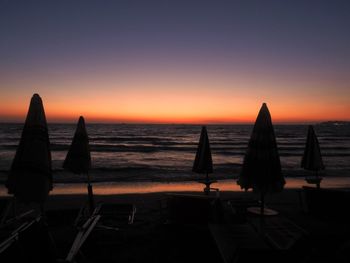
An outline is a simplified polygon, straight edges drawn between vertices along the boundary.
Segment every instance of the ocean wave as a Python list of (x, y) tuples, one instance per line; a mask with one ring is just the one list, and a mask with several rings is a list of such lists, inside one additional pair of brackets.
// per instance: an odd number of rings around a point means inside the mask
[[(197, 149), (197, 145), (193, 144), (160, 145), (143, 145), (115, 144), (117, 145), (109, 144), (91, 144), (90, 147), (91, 152), (116, 152), (120, 153), (125, 152), (141, 153), (170, 152), (178, 152), (179, 154), (183, 152), (191, 152), (195, 153)], [(247, 145), (241, 145), (243, 144), (235, 145), (225, 145), (225, 147), (221, 147), (224, 145), (218, 145), (214, 144), (211, 147), (213, 153), (218, 154), (224, 155), (231, 156), (243, 155), (247, 149)], [(340, 156), (338, 157), (350, 156), (350, 152), (348, 147), (344, 146), (323, 146), (321, 149), (323, 156)], [(281, 156), (298, 156), (302, 155), (304, 150), (304, 146), (288, 146), (286, 147), (282, 146), (277, 148)], [(51, 151), (68, 151), (70, 145), (66, 144), (51, 144)], [(19, 145), (16, 144), (0, 144), (0, 150), (8, 150), (15, 151)]]
[[(121, 125), (87, 124), (94, 165), (93, 171), (97, 173), (105, 173), (114, 172), (116, 168), (119, 173), (143, 174), (162, 173), (177, 173), (183, 169), (190, 169), (196, 151), (201, 129), (201, 125)], [(221, 164), (215, 167), (222, 173), (238, 168), (247, 149), (249, 140), (253, 127), (252, 125), (208, 125), (208, 131), (214, 161), (218, 160)], [(333, 128), (315, 127), (320, 143), (321, 151), (328, 168), (333, 169), (348, 169), (350, 158), (350, 131), (349, 127)], [(275, 130), (278, 148), (282, 164), (289, 169), (297, 169), (304, 150), (307, 133), (307, 125), (276, 125)], [(49, 124), (49, 132), (54, 168), (61, 166), (72, 140), (75, 129), (75, 124)], [(19, 143), (23, 124), (0, 124), (0, 169), (9, 167)]]

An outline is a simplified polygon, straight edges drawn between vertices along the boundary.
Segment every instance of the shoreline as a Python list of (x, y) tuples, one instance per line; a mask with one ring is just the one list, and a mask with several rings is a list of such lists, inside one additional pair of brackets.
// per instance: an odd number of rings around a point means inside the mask
[[(203, 192), (204, 184), (193, 180), (187, 180), (189, 181), (166, 182), (136, 181), (126, 182), (94, 182), (92, 183), (94, 195), (100, 195), (104, 196), (109, 195), (138, 194), (146, 194), (174, 192), (197, 192), (195, 193)], [(81, 183), (55, 183), (53, 189), (50, 193), (50, 196), (61, 195), (68, 195), (75, 194), (86, 195), (87, 192), (86, 187), (87, 185), (85, 181)], [(324, 188), (350, 189), (350, 177), (334, 177), (332, 178), (324, 178), (321, 183), (321, 187)], [(219, 189), (219, 192), (236, 192), (234, 193), (244, 192), (237, 183), (235, 179), (224, 179), (212, 184), (212, 187)], [(296, 190), (300, 189), (301, 190), (303, 186), (315, 186), (308, 183), (302, 178), (286, 178), (286, 183), (283, 191), (292, 189)], [(9, 196), (7, 193), (7, 189), (4, 185), (0, 185), (0, 196)], [(249, 190), (250, 194), (253, 191)]]
[[(106, 183), (110, 182), (117, 183), (117, 182), (124, 183), (152, 182), (159, 183), (186, 182), (202, 180), (204, 176), (199, 174), (195, 174), (191, 172), (171, 172), (153, 173), (146, 170), (142, 171), (129, 173), (130, 172), (102, 172), (94, 169), (90, 174), (92, 184), (93, 183)], [(75, 184), (86, 183), (86, 174), (78, 175), (59, 170), (60, 171), (53, 171), (53, 184)], [(350, 178), (350, 169), (335, 169), (333, 170), (326, 170), (318, 174), (324, 178)], [(314, 173), (302, 170), (284, 170), (283, 172), (285, 179), (294, 178), (298, 178), (302, 179), (308, 176), (312, 176)], [(210, 175), (210, 178), (214, 180), (237, 180), (239, 172), (238, 170), (233, 170), (232, 173), (215, 173)], [(5, 184), (8, 175), (8, 171), (0, 171), (0, 184)]]

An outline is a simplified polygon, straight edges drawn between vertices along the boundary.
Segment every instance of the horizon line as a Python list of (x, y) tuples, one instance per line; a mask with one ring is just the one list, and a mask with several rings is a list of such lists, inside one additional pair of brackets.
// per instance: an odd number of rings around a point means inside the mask
[[(140, 122), (116, 121), (89, 121), (85, 124), (91, 124), (114, 125), (199, 125), (197, 126), (204, 125), (254, 125), (255, 121), (241, 122), (185, 122), (184, 123), (178, 122), (144, 122), (140, 121)], [(327, 120), (323, 121), (317, 120), (319, 121), (313, 120), (315, 121), (309, 120), (311, 121), (276, 121), (272, 123), (279, 125), (301, 125), (318, 124), (330, 122), (350, 122), (350, 120)], [(76, 124), (78, 121), (52, 121), (54, 122), (47, 121), (48, 124)], [(1, 121), (0, 119), (0, 124), (24, 124), (25, 121)]]

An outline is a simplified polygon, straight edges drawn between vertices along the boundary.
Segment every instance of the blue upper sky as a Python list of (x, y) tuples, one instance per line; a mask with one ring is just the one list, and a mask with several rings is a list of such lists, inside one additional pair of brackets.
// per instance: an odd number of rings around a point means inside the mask
[(248, 1), (167, 1), (121, 0), (107, 1), (73, 1), (69, 0), (51, 1), (14, 1), (0, 1), (0, 27), (1, 39), (0, 43), (1, 69), (4, 70), (29, 65), (30, 67), (50, 64), (59, 65), (70, 64), (72, 60), (79, 59), (85, 61), (122, 59), (141, 56), (161, 58), (172, 60), (181, 57), (204, 57), (248, 59), (269, 59), (273, 62), (284, 60), (288, 63), (316, 64), (320, 63), (333, 64), (328, 66), (343, 69), (349, 66), (350, 44), (350, 1)]

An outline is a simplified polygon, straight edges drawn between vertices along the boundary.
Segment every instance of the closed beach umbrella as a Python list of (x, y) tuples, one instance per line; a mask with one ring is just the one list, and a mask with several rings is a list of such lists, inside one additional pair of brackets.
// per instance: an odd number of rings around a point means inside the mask
[(63, 168), (72, 172), (76, 174), (88, 173), (88, 172), (91, 167), (91, 157), (90, 152), (88, 135), (86, 130), (84, 118), (81, 116), (79, 119), (75, 133), (70, 147), (65, 160), (63, 164)]
[(245, 190), (251, 189), (261, 194), (261, 214), (264, 215), (264, 197), (266, 193), (278, 192), (283, 189), (285, 182), (284, 178), (282, 174), (280, 161), (274, 130), (272, 123), (270, 114), (267, 105), (263, 103), (256, 120), (244, 159), (242, 169), (237, 183)]
[(208, 189), (213, 181), (210, 181), (208, 175), (209, 173), (213, 173), (213, 167), (212, 158), (208, 136), (206, 127), (204, 126), (203, 125), (201, 132), (200, 138), (196, 154), (192, 170), (194, 172), (202, 174), (206, 174), (206, 178), (205, 183)]
[[(316, 173), (316, 177), (318, 177), (318, 171), (323, 170), (325, 169), (323, 162), (319, 144), (317, 137), (315, 133), (312, 125), (310, 125), (308, 129), (308, 133), (304, 152), (301, 163), (301, 167), (307, 170), (315, 171)], [(319, 181), (317, 180), (318, 181), (317, 186), (318, 188), (319, 186)]]
[(20, 201), (26, 203), (34, 202), (43, 204), (47, 197), (50, 190), (52, 190), (52, 181), (51, 160), (50, 145), (47, 124), (42, 101), (38, 94), (34, 94), (31, 100), (28, 112), (23, 129), (19, 145), (16, 152), (6, 184), (9, 194), (13, 194)]
[(90, 152), (88, 135), (86, 130), (84, 118), (80, 116), (74, 136), (70, 147), (65, 160), (63, 164), (63, 168), (72, 172), (76, 174), (82, 174), (87, 173), (88, 189), (88, 194), (89, 200), (90, 212), (92, 211), (94, 206), (93, 197), (93, 192), (91, 182), (90, 184), (89, 170), (91, 167), (91, 157)]
[(192, 170), (193, 172), (206, 174), (213, 173), (213, 167), (211, 151), (206, 127), (204, 126), (203, 125), (201, 132), (200, 138), (196, 154)]

